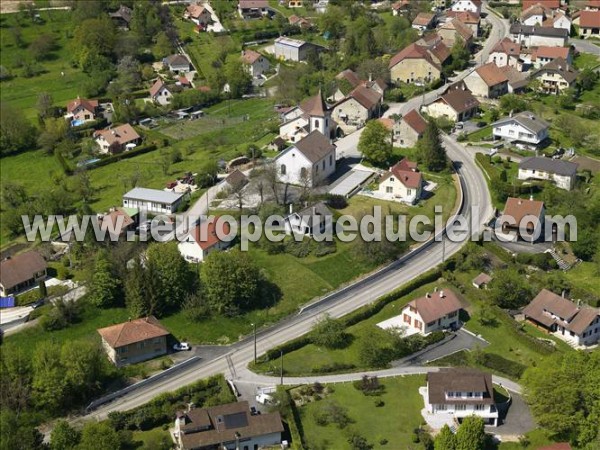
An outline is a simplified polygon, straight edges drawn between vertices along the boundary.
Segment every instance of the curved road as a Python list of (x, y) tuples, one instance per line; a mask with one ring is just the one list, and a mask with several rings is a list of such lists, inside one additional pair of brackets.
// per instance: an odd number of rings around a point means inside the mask
[[(465, 241), (453, 242), (444, 236), (442, 240), (431, 240), (374, 274), (326, 297), (316, 304), (304, 308), (300, 314), (288, 318), (259, 332), (257, 336), (257, 354), (263, 354), (268, 350), (309, 332), (317, 320), (325, 313), (333, 317), (340, 317), (391, 292), (430, 269), (435, 267), (462, 247)], [(198, 380), (220, 373), (225, 373), (237, 380), (241, 379), (236, 370), (248, 377), (246, 367), (254, 358), (254, 349), (252, 336), (232, 345), (227, 355), (204, 361), (169, 377), (139, 388), (94, 410), (81, 419), (104, 419), (109, 412), (129, 410), (147, 402), (159, 394), (171, 391)], [(469, 152), (451, 138), (443, 137), (448, 156), (452, 160), (457, 170), (463, 190), (463, 199), (459, 213), (463, 214), (473, 226), (469, 231), (470, 235), (479, 233), (492, 214), (493, 210), (485, 178), (475, 163), (473, 152)], [(493, 23), (493, 30), (480, 55), (484, 62), (492, 46), (507, 33), (507, 23), (488, 11), (489, 20)], [(419, 105), (421, 97), (400, 105), (396, 111), (407, 111)], [(354, 142), (355, 149), (360, 131), (345, 139), (342, 145)], [(427, 94), (432, 99), (438, 95), (437, 91)], [(470, 71), (466, 71), (458, 76), (464, 78)]]

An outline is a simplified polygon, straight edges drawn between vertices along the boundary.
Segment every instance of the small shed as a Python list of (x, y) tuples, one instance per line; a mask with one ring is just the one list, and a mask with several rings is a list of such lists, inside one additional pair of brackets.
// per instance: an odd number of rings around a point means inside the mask
[(473, 279), (472, 283), (474, 287), (478, 289), (482, 289), (487, 288), (487, 285), (492, 281), (492, 277), (491, 276), (487, 274), (482, 272), (477, 277)]

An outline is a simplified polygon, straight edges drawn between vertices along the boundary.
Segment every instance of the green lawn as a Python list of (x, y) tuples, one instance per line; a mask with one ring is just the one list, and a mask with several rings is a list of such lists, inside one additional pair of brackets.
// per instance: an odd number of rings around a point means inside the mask
[(566, 272), (565, 275), (569, 282), (578, 287), (585, 290), (596, 294), (600, 292), (600, 278), (597, 267), (599, 267), (593, 263), (589, 262), (583, 262)]
[(501, 443), (498, 450), (536, 450), (544, 446), (550, 445), (554, 442), (549, 439), (546, 431), (540, 429), (536, 429), (526, 434), (526, 445), (522, 445), (521, 442), (507, 442)]
[[(386, 388), (381, 396), (366, 396), (349, 383), (330, 385), (335, 391), (328, 395), (326, 400), (308, 403), (298, 409), (304, 436), (307, 444), (311, 448), (333, 448), (341, 450), (352, 449), (347, 442), (349, 430), (355, 430), (371, 443), (374, 449), (399, 449), (411, 448), (413, 431), (421, 425), (422, 419), (420, 411), (423, 407), (423, 400), (418, 391), (419, 387), (426, 385), (424, 376), (408, 376), (395, 378), (381, 379), (380, 383)], [(316, 424), (313, 414), (327, 400), (334, 400), (347, 410), (348, 415), (353, 422), (344, 429), (340, 429), (335, 425), (320, 426)], [(374, 405), (377, 400), (383, 401), (385, 405), (378, 407)]]
[(168, 430), (163, 430), (162, 427), (158, 427), (145, 431), (133, 431), (133, 442), (136, 448), (147, 449), (161, 449), (170, 448), (168, 444), (172, 444), (172, 440)]
[(486, 140), (490, 140), (490, 139), (492, 135), (492, 128), (491, 126), (487, 126), (467, 135), (467, 141), (474, 142), (480, 142)]
[(1, 101), (23, 111), (27, 117), (33, 119), (37, 116), (36, 105), (38, 95), (43, 92), (51, 93), (55, 104), (65, 106), (68, 101), (81, 94), (80, 87), (88, 77), (79, 70), (72, 67), (70, 63), (73, 55), (70, 45), (73, 26), (71, 13), (67, 11), (39, 11), (44, 24), (34, 24), (28, 19), (22, 19), (20, 28), (25, 47), (32, 43), (35, 39), (44, 34), (51, 34), (56, 40), (57, 48), (48, 59), (40, 62), (45, 72), (41, 75), (29, 78), (22, 77), (23, 69), (19, 66), (25, 61), (33, 61), (28, 49), (16, 47), (10, 28), (17, 27), (17, 14), (6, 14), (1, 18), (2, 28), (0, 35), (0, 64), (9, 70), (14, 75), (13, 79), (2, 82), (0, 92)]
[(600, 65), (600, 59), (598, 56), (588, 53), (584, 53), (582, 52), (574, 58), (574, 65), (577, 69), (582, 70), (588, 68), (592, 69)]

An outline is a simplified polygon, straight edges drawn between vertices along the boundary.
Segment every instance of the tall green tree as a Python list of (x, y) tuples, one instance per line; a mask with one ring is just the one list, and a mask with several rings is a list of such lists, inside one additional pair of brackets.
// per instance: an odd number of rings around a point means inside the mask
[(212, 312), (217, 314), (236, 315), (255, 306), (259, 298), (262, 276), (258, 267), (249, 254), (238, 250), (233, 250), (226, 252), (214, 252), (209, 255), (203, 264), (201, 273), (205, 296)]
[(391, 158), (392, 154), (391, 133), (382, 123), (376, 120), (370, 120), (366, 125), (359, 139), (358, 148), (359, 150), (367, 160), (376, 165), (383, 166), (387, 164)]
[(31, 403), (32, 379), (31, 361), (29, 355), (21, 348), (17, 346), (4, 346), (0, 352), (0, 406), (4, 409), (10, 409), (18, 414), (29, 407)]
[(486, 443), (485, 426), (484, 421), (481, 417), (471, 416), (463, 419), (463, 420), (457, 431), (455, 441), (456, 443), (455, 450), (481, 450), (485, 448)]
[(433, 171), (439, 171), (444, 170), (447, 166), (446, 153), (441, 140), (441, 136), (439, 128), (434, 120), (430, 120), (428, 123), (422, 138), (417, 144), (417, 149), (418, 161), (426, 166), (427, 169)]
[(81, 439), (79, 445), (77, 446), (77, 450), (118, 450), (122, 448), (121, 441), (117, 432), (106, 422), (87, 422), (84, 426), (81, 435)]
[(43, 436), (36, 427), (24, 422), (15, 412), (9, 409), (2, 409), (0, 412), (0, 450), (44, 450), (46, 447), (43, 442)]
[(0, 154), (1, 156), (26, 150), (31, 150), (35, 148), (37, 137), (37, 129), (33, 127), (29, 120), (25, 117), (21, 110), (16, 109), (12, 106), (5, 103), (0, 103)]
[(68, 396), (71, 402), (80, 402), (88, 398), (89, 394), (99, 388), (103, 377), (103, 367), (106, 362), (105, 357), (100, 347), (92, 342), (79, 341), (74, 345), (63, 345), (61, 349), (60, 360), (63, 370), (63, 375), (68, 387)]
[(42, 341), (36, 348), (33, 354), (32, 361), (33, 381), (32, 379), (33, 393), (33, 399), (38, 407), (53, 412), (58, 412), (64, 405), (68, 386), (60, 360), (60, 346), (54, 342), (50, 341)]
[(503, 308), (514, 309), (524, 306), (531, 301), (533, 294), (532, 288), (523, 275), (518, 273), (515, 269), (508, 269), (497, 272), (489, 286), (489, 297), (493, 303)]
[(97, 254), (92, 277), (89, 296), (91, 302), (96, 306), (104, 308), (115, 306), (120, 303), (120, 290), (121, 286), (120, 282), (115, 276), (115, 272), (107, 250), (101, 250)]
[(245, 68), (240, 60), (236, 58), (237, 59), (231, 59), (226, 63), (224, 71), (225, 75), (225, 79), (229, 87), (230, 94), (232, 98), (239, 98), (243, 95), (249, 92), (252, 85), (252, 79), (250, 74)]
[(457, 71), (465, 69), (468, 65), (471, 55), (468, 47), (463, 39), (459, 35), (453, 45), (451, 49), (452, 63), (451, 68)]
[(71, 450), (75, 449), (80, 439), (80, 432), (74, 428), (65, 420), (58, 420), (55, 424), (52, 430), (50, 440), (50, 450)]
[(152, 314), (149, 293), (147, 287), (147, 282), (148, 280), (146, 272), (139, 258), (135, 258), (133, 265), (128, 272), (124, 285), (126, 304), (130, 315), (134, 318), (138, 318)]
[(349, 342), (349, 335), (346, 333), (344, 324), (338, 320), (334, 319), (328, 315), (318, 320), (313, 328), (312, 333), (312, 342), (316, 345), (332, 349), (345, 347)]
[(448, 425), (444, 425), (440, 432), (436, 437), (434, 443), (434, 450), (456, 450), (456, 437), (450, 429)]

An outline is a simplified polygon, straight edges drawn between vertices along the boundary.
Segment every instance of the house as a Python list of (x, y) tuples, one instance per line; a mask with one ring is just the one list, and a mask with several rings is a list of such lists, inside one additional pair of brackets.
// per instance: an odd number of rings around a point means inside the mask
[(431, 117), (436, 118), (444, 116), (453, 121), (457, 122), (467, 120), (473, 117), (476, 113), (479, 106), (479, 102), (463, 84), (463, 87), (449, 88), (446, 93), (424, 107), (423, 110)]
[(436, 15), (432, 13), (419, 12), (415, 18), (412, 23), (412, 28), (419, 30), (422, 34), (425, 30), (433, 28), (435, 23)]
[(527, 87), (529, 82), (528, 78), (528, 74), (520, 71), (514, 67), (506, 65), (498, 68), (506, 77), (508, 81), (508, 93), (519, 93), (524, 91)]
[(129, 29), (129, 26), (133, 16), (133, 12), (131, 8), (121, 5), (117, 11), (108, 13), (110, 18), (117, 27), (127, 30)]
[(528, 200), (519, 198), (509, 197), (506, 202), (503, 213), (498, 223), (502, 223), (502, 233), (510, 235), (511, 233), (514, 241), (520, 238), (525, 241), (530, 242), (534, 241), (542, 234), (544, 225), (545, 215), (545, 209), (543, 201)]
[(428, 48), (417, 44), (418, 43), (411, 44), (391, 58), (388, 66), (390, 70), (391, 80), (397, 83), (403, 82), (409, 84), (417, 82), (425, 84), (440, 78), (442, 71), (442, 67), (440, 63), (436, 61)]
[(457, 12), (461, 12), (468, 11), (481, 15), (482, 1), (480, 0), (455, 0), (452, 4), (450, 10)]
[(548, 27), (564, 29), (570, 31), (572, 26), (572, 22), (570, 18), (566, 14), (562, 12), (556, 12), (552, 17), (548, 17), (542, 24), (543, 27)]
[(460, 37), (468, 49), (471, 45), (474, 33), (469, 27), (464, 24), (458, 19), (453, 19), (443, 24), (438, 28), (437, 32), (442, 38), (447, 47), (451, 48), (458, 39), (457, 37)]
[(357, 73), (350, 69), (346, 69), (336, 75), (335, 80), (336, 86), (336, 90), (331, 98), (334, 101), (339, 101), (345, 98), (352, 90), (358, 86), (363, 82), (360, 78)]
[(427, 385), (424, 392), (425, 408), (428, 414), (452, 418), (460, 423), (467, 417), (474, 416), (482, 418), (486, 425), (497, 426), (499, 421), (499, 413), (494, 400), (494, 388), (492, 382), (492, 374), (469, 368), (443, 368), (436, 372), (428, 372), (427, 377)]
[(448, 11), (445, 16), (449, 19), (456, 19), (469, 28), (472, 32), (475, 37), (479, 36), (481, 18), (479, 14), (469, 11)]
[(223, 181), (229, 189), (236, 190), (241, 188), (248, 184), (249, 181), (247, 176), (243, 172), (238, 169), (234, 169)]
[(456, 329), (460, 327), (459, 313), (463, 306), (455, 293), (450, 290), (436, 290), (432, 293), (428, 293), (424, 296), (411, 301), (402, 309), (401, 314), (385, 321), (378, 323), (377, 326), (384, 329), (395, 328), (400, 328), (404, 329), (404, 335), (407, 336), (415, 334), (428, 335), (433, 332), (449, 329)]
[(522, 0), (522, 11), (525, 11), (536, 4), (543, 3), (544, 7), (552, 11), (557, 10), (561, 8), (561, 0)]
[(569, 31), (561, 28), (553, 28), (538, 26), (530, 26), (517, 23), (513, 23), (510, 28), (510, 38), (515, 42), (527, 47), (530, 47), (544, 45), (550, 46), (563, 47), (567, 45), (569, 37)]
[(126, 123), (115, 127), (96, 131), (93, 134), (94, 139), (100, 148), (100, 153), (118, 153), (126, 149), (135, 147), (140, 142), (141, 138), (134, 128), (130, 124)]
[(335, 145), (331, 143), (329, 138), (324, 136), (318, 129), (313, 129), (308, 135), (279, 154), (275, 160), (280, 176), (280, 182), (299, 185), (303, 185), (307, 184), (313, 188), (319, 185), (335, 172), (336, 164), (336, 149)]
[(490, 53), (488, 59), (488, 63), (491, 62), (495, 63), (497, 67), (511, 66), (521, 70), (523, 62), (520, 57), (521, 52), (521, 48), (520, 44), (514, 42), (508, 38), (504, 38), (496, 44)]
[(307, 60), (307, 56), (310, 51), (318, 51), (323, 48), (311, 43), (283, 36), (274, 40), (274, 54), (276, 58), (286, 60), (298, 62)]
[(161, 78), (158, 78), (152, 86), (149, 91), (151, 99), (157, 103), (163, 106), (168, 105), (171, 101), (173, 94), (169, 88), (164, 82)]
[(118, 367), (122, 367), (131, 364), (137, 363), (163, 355), (167, 353), (167, 338), (170, 334), (168, 330), (162, 326), (158, 320), (153, 316), (149, 316), (98, 329), (97, 330), (102, 340), (102, 345), (110, 360)]
[(427, 122), (419, 113), (415, 108), (404, 115), (394, 128), (394, 142), (398, 143), (400, 147), (415, 147), (418, 141), (423, 135), (427, 126)]
[(332, 111), (323, 100), (321, 90), (316, 95), (305, 100), (298, 106), (294, 107), (282, 114), (282, 118), (283, 122), (279, 129), (280, 137), (286, 141), (297, 142), (306, 136), (315, 129), (321, 132), (326, 137), (331, 138), (336, 135), (337, 123), (330, 118)]
[(313, 5), (316, 12), (320, 14), (324, 14), (327, 10), (329, 4), (329, 0), (318, 0)]
[(207, 8), (200, 4), (197, 3), (188, 5), (185, 10), (183, 15), (184, 19), (190, 20), (198, 26), (205, 27), (212, 22), (211, 13)]
[(451, 55), (451, 51), (442, 38), (438, 33), (434, 32), (435, 33), (429, 33), (422, 37), (417, 41), (417, 45), (426, 49), (429, 55), (436, 64), (443, 66), (448, 61)]
[(47, 264), (44, 258), (36, 251), (28, 251), (23, 253), (11, 256), (4, 259), (0, 262), (0, 295), (5, 297), (11, 294), (16, 294), (25, 289), (32, 287), (37, 286), (38, 282), (45, 279), (47, 275)]
[(252, 18), (259, 18), (268, 15), (270, 10), (268, 0), (238, 0), (238, 11), (241, 17), (245, 19)]
[(464, 82), (470, 91), (477, 96), (487, 98), (496, 98), (508, 93), (508, 79), (504, 73), (498, 68), (495, 63), (491, 62), (479, 67), (468, 75), (464, 80)]
[(600, 0), (588, 0), (587, 3), (586, 1), (585, 10), (592, 11), (600, 11)]
[(538, 118), (532, 113), (528, 111), (524, 111), (517, 114), (502, 119), (492, 124), (494, 139), (501, 139), (521, 147), (536, 149), (549, 137), (549, 123), (543, 120)]
[(475, 288), (480, 289), (487, 288), (487, 287), (492, 280), (491, 276), (483, 272), (473, 279), (472, 284)]
[(579, 346), (587, 346), (595, 344), (600, 340), (600, 309), (584, 306), (579, 306), (572, 301), (558, 295), (546, 289), (542, 289), (537, 295), (523, 310), (523, 314), (528, 321), (572, 345)]
[(520, 19), (520, 23), (524, 25), (531, 26), (541, 26), (544, 21), (548, 18), (552, 17), (553, 11), (549, 8), (547, 8), (541, 1), (535, 4), (524, 10), (521, 14)]
[(401, 0), (396, 2), (391, 5), (392, 15), (395, 16), (401, 15), (408, 11), (410, 8), (410, 0)]
[(277, 136), (270, 142), (268, 146), (269, 150), (277, 151), (281, 151), (285, 149), (287, 146), (287, 144), (285, 140), (278, 136)]
[(183, 199), (184, 194), (161, 190), (136, 187), (123, 195), (123, 206), (153, 213), (164, 214), (171, 214), (175, 212)]
[(168, 68), (171, 72), (175, 73), (188, 72), (190, 69), (190, 63), (186, 56), (181, 54), (175, 54), (167, 57), (163, 59), (163, 65)]
[(253, 50), (242, 50), (242, 62), (247, 69), (250, 74), (254, 78), (260, 78), (263, 74), (269, 70), (270, 66), (269, 60), (259, 53)]
[(66, 118), (71, 121), (71, 126), (77, 126), (89, 121), (93, 121), (97, 118), (99, 104), (97, 100), (83, 99), (77, 96), (77, 99), (70, 101), (67, 105), (67, 113)]
[(280, 448), (284, 429), (279, 412), (256, 414), (251, 413), (247, 400), (223, 405), (204, 408), (192, 408), (186, 412), (178, 412), (173, 433), (178, 450), (252, 450), (260, 448)]
[(583, 38), (593, 37), (600, 38), (600, 10), (585, 10), (580, 12), (580, 16), (577, 18), (575, 23), (579, 26), (579, 36)]
[(115, 208), (100, 218), (100, 229), (108, 233), (111, 239), (116, 239), (128, 231), (133, 229), (137, 222), (138, 213), (137, 209), (129, 208)]
[(293, 15), (288, 18), (289, 25), (297, 26), (304, 30), (305, 30), (309, 29), (313, 27), (313, 25), (311, 21), (303, 17), (300, 17), (296, 15)]
[(356, 129), (363, 127), (368, 119), (379, 116), (381, 103), (383, 99), (383, 95), (378, 92), (360, 84), (350, 92), (345, 98), (341, 100), (332, 107), (333, 117), (340, 126), (344, 125)]
[(228, 222), (219, 222), (218, 217), (211, 217), (207, 220), (202, 222), (194, 227), (184, 239), (178, 243), (178, 249), (180, 253), (186, 261), (194, 263), (199, 263), (205, 260), (208, 255), (213, 252), (223, 250), (230, 246), (232, 242), (226, 239), (231, 230)]
[(518, 180), (547, 180), (551, 181), (559, 188), (567, 190), (571, 190), (574, 188), (577, 176), (578, 164), (572, 162), (543, 157), (531, 157), (523, 159), (519, 164)]
[(323, 202), (319, 202), (314, 205), (303, 209), (297, 212), (293, 212), (291, 203), (290, 206), (290, 213), (285, 219), (285, 228), (286, 234), (294, 234), (299, 235), (312, 236), (316, 233), (323, 233), (327, 226), (331, 227), (333, 223), (331, 212)]
[(392, 200), (398, 200), (408, 204), (414, 204), (418, 202), (422, 196), (423, 180), (422, 174), (418, 171), (416, 163), (403, 159), (383, 174), (379, 181), (378, 193), (385, 198)]
[(531, 55), (531, 61), (535, 69), (539, 69), (546, 64), (553, 61), (558, 58), (564, 59), (568, 64), (572, 64), (572, 55), (570, 47), (557, 47), (539, 46), (534, 48)]
[(569, 88), (574, 85), (580, 73), (563, 58), (555, 58), (554, 60), (548, 63), (532, 74), (530, 78), (539, 80), (541, 84), (539, 89), (545, 93), (558, 95), (564, 90)]

